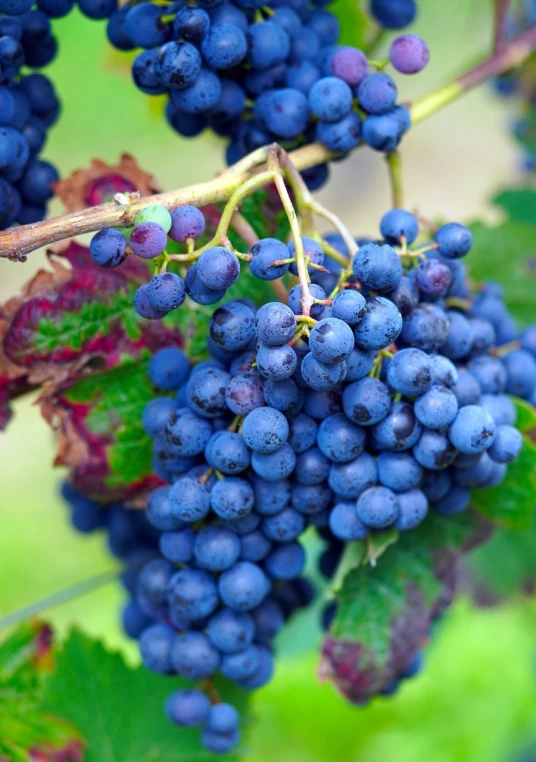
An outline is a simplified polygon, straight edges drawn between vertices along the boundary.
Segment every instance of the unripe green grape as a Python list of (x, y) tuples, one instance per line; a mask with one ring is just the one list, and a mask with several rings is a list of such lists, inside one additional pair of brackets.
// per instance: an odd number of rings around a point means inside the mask
[(145, 222), (153, 222), (158, 224), (168, 233), (172, 224), (172, 219), (170, 214), (166, 208), (160, 205), (153, 204), (146, 207), (137, 214), (134, 221), (135, 225)]

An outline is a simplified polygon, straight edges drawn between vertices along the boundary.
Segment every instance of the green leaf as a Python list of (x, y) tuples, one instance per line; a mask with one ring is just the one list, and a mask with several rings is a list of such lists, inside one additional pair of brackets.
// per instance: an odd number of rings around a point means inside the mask
[(433, 513), (418, 527), (410, 532), (402, 533), (398, 542), (387, 548), (376, 566), (360, 566), (346, 574), (342, 587), (335, 593), (339, 606), (330, 630), (332, 636), (357, 642), (365, 650), (365, 661), (369, 660), (380, 666), (386, 663), (390, 656), (394, 620), (403, 613), (408, 604), (408, 595), (410, 586), (417, 590), (426, 607), (430, 608), (442, 592), (442, 584), (435, 571), (434, 551), (459, 548), (474, 534), (477, 524), (475, 518), (470, 514), (454, 517), (444, 517)]
[(506, 528), (519, 530), (528, 528), (532, 523), (536, 501), (536, 444), (530, 437), (536, 430), (536, 410), (524, 401), (515, 399), (520, 429), (523, 433), (523, 445), (520, 455), (513, 463), (508, 466), (506, 478), (501, 484), (494, 488), (473, 490), (472, 497), (472, 505), (478, 509), (483, 515)]
[(478, 281), (497, 280), (504, 288), (506, 303), (516, 318), (523, 324), (536, 321), (536, 303), (534, 296), (536, 285), (536, 269), (533, 265), (536, 260), (536, 217), (532, 223), (515, 220), (508, 220), (494, 228), (478, 221), (470, 227), (474, 238), (474, 245), (466, 260), (471, 277)]
[(50, 629), (42, 623), (33, 621), (22, 624), (0, 645), (0, 759), (12, 762), (27, 762), (33, 753), (31, 759), (50, 760), (61, 759), (66, 762), (82, 760), (84, 743), (81, 735), (67, 722), (54, 714), (44, 711), (39, 706), (42, 694), (43, 671), (52, 669), (53, 661)]
[(536, 223), (536, 190), (529, 186), (516, 189), (508, 189), (501, 192), (493, 199), (493, 203), (501, 206), (511, 220), (530, 224), (534, 226)]
[(147, 360), (138, 362), (129, 361), (112, 369), (81, 378), (64, 391), (60, 403), (71, 411), (83, 410), (84, 429), (93, 437), (99, 437), (107, 454), (108, 473), (105, 481), (110, 488), (137, 482), (152, 474), (151, 456), (152, 450), (151, 440), (143, 430), (141, 419), (144, 408), (156, 395), (147, 375)]
[[(181, 728), (170, 723), (164, 713), (165, 699), (174, 691), (186, 684), (180, 678), (159, 676), (142, 667), (131, 669), (127, 667), (121, 655), (107, 651), (100, 642), (93, 641), (78, 631), (73, 631), (58, 656), (56, 672), (46, 681), (44, 705), (49, 711), (59, 712), (78, 726), (89, 744), (84, 762), (202, 762), (221, 759), (202, 749), (199, 728)], [(234, 704), (242, 713), (245, 708), (247, 692), (237, 688), (225, 681), (215, 684), (222, 698)], [(235, 752), (224, 758), (230, 762), (239, 758)]]
[(338, 0), (330, 9), (339, 20), (341, 27), (341, 35), (340, 44), (349, 45), (360, 48), (367, 52), (374, 39), (375, 24), (366, 10), (366, 5), (364, 0)]

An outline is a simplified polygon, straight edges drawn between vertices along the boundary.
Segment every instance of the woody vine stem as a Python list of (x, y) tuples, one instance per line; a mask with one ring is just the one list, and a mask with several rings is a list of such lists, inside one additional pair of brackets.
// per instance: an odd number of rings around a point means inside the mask
[[(269, 146), (258, 149), (210, 181), (139, 199), (127, 206), (113, 202), (39, 222), (9, 229), (0, 233), (0, 257), (24, 262), (28, 254), (43, 246), (81, 234), (112, 227), (130, 227), (138, 211), (150, 204), (159, 204), (171, 210), (186, 204), (197, 206), (226, 202), (238, 191), (238, 198), (242, 198), (245, 183), (256, 188), (274, 181), (282, 190), (282, 179), (285, 175), (296, 192), (298, 171), (322, 164), (341, 155), (329, 151), (317, 142), (291, 152), (282, 167), (279, 156), (280, 172), (274, 170)], [(508, 43), (500, 44), (491, 56), (452, 82), (426, 95), (409, 106), (413, 126), (481, 83), (522, 63), (536, 48), (536, 24), (525, 32)], [(331, 220), (342, 234), (339, 221), (333, 218), (327, 210), (322, 209), (302, 191), (306, 213), (304, 223), (306, 229), (311, 211)], [(236, 208), (229, 208), (228, 226), (236, 212)], [(496, 42), (502, 42), (502, 35), (499, 31)], [(391, 165), (391, 178), (396, 175)]]

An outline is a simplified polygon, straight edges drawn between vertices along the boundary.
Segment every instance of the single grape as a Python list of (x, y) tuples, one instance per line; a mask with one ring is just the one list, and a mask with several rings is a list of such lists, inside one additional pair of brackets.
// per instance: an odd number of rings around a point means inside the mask
[(396, 102), (397, 92), (396, 85), (391, 77), (382, 72), (375, 72), (366, 76), (360, 84), (357, 90), (357, 95), (361, 108), (371, 114), (384, 114), (390, 111)]
[(213, 647), (205, 634), (201, 632), (186, 632), (179, 634), (173, 647), (172, 655), (173, 665), (177, 673), (183, 677), (193, 680), (201, 680), (214, 674), (220, 666), (221, 659), (217, 650)]
[(471, 494), (469, 489), (462, 487), (455, 486), (447, 495), (434, 503), (433, 504), (434, 509), (441, 514), (448, 516), (455, 515), (466, 510), (469, 506)]
[(269, 407), (259, 407), (248, 414), (244, 420), (242, 428), (242, 434), (246, 443), (254, 452), (266, 454), (275, 452), (286, 442), (289, 432), (289, 426), (285, 416), (281, 413)]
[(288, 443), (285, 443), (280, 449), (272, 453), (264, 454), (254, 452), (252, 456), (252, 467), (256, 474), (267, 481), (276, 481), (284, 479), (290, 475), (294, 469), (295, 465), (296, 457), (294, 452)]
[(159, 544), (161, 554), (168, 560), (174, 563), (186, 564), (192, 561), (195, 536), (191, 529), (187, 528), (179, 531), (169, 531), (161, 533)]
[(325, 457), (334, 462), (348, 462), (361, 455), (364, 450), (366, 437), (365, 430), (355, 425), (342, 413), (327, 417), (323, 420), (318, 430), (318, 447)]
[(368, 529), (357, 516), (356, 510), (356, 506), (354, 502), (340, 502), (331, 511), (329, 517), (329, 527), (334, 535), (345, 542), (354, 542), (364, 539), (368, 533)]
[(488, 451), (491, 459), (498, 463), (509, 463), (516, 459), (520, 453), (523, 442), (522, 434), (515, 428), (509, 425), (499, 425), (496, 430), (494, 440)]
[(439, 386), (434, 386), (429, 390), (415, 400), (414, 410), (417, 417), (421, 424), (430, 429), (440, 429), (451, 424), (457, 415), (458, 409), (458, 402), (454, 393), (449, 389)]
[(415, 273), (415, 278), (416, 284), (420, 291), (426, 294), (433, 295), (437, 295), (447, 290), (451, 280), (451, 272), (448, 266), (442, 262), (436, 259), (426, 259), (419, 264)]
[(330, 58), (329, 63), (329, 67), (333, 75), (345, 82), (353, 88), (359, 85), (368, 74), (368, 62), (364, 53), (360, 50), (356, 48), (348, 46), (339, 46)]
[(255, 329), (259, 340), (264, 344), (272, 346), (281, 345), (293, 338), (296, 328), (296, 322), (294, 314), (291, 309), (287, 306), (278, 302), (270, 302), (260, 307), (255, 316)]
[(358, 498), (356, 508), (357, 516), (365, 526), (378, 529), (384, 528), (394, 523), (399, 515), (399, 507), (397, 497), (394, 492), (387, 488), (382, 486), (374, 486), (364, 491)]
[(355, 423), (364, 426), (371, 426), (378, 423), (388, 415), (391, 405), (391, 399), (388, 388), (379, 380), (372, 378), (365, 378), (359, 381), (351, 383), (343, 391), (343, 405), (346, 416)]
[(274, 579), (279, 580), (289, 580), (294, 579), (300, 575), (305, 565), (306, 557), (305, 552), (301, 545), (295, 542), (279, 545), (268, 555), (265, 561), (265, 569), (268, 575)]
[(425, 468), (431, 470), (439, 470), (449, 467), (454, 461), (457, 454), (455, 447), (445, 435), (439, 432), (428, 429), (424, 429), (420, 438), (413, 449), (413, 454), (416, 460)]
[(260, 665), (260, 655), (258, 649), (255, 645), (250, 645), (238, 652), (224, 655), (221, 665), (221, 673), (226, 677), (231, 680), (237, 681), (246, 679), (254, 674)]
[(155, 275), (147, 285), (147, 294), (149, 301), (154, 309), (163, 312), (169, 312), (179, 307), (183, 303), (186, 296), (186, 290), (182, 278), (174, 273), (170, 273), (166, 272)]
[(190, 476), (185, 476), (175, 482), (171, 488), (169, 495), (170, 507), (174, 515), (178, 517), (181, 521), (192, 523), (201, 519), (209, 513), (210, 503), (210, 497), (206, 486)]
[[(302, 310), (301, 300), (302, 298), (302, 289), (300, 285), (296, 285), (289, 291), (288, 298), (288, 305), (295, 315), (302, 315)], [(321, 300), (325, 300), (327, 296), (324, 290), (318, 285), (310, 283), (309, 290), (314, 299)], [(313, 304), (310, 311), (310, 316), (315, 319), (320, 319), (325, 310), (325, 304)]]
[(311, 110), (321, 121), (328, 122), (335, 122), (346, 116), (351, 110), (353, 97), (351, 89), (347, 83), (336, 77), (324, 77), (316, 82), (312, 87), (309, 93), (309, 102)]
[(167, 626), (163, 624), (153, 624), (144, 630), (141, 634), (139, 642), (140, 653), (143, 664), (149, 670), (165, 674), (171, 673), (173, 668), (172, 661), (172, 651), (176, 638), (176, 634)]
[(209, 305), (221, 300), (225, 296), (226, 290), (224, 289), (217, 290), (209, 289), (198, 276), (197, 265), (194, 265), (187, 271), (185, 279), (185, 286), (188, 296), (195, 302), (202, 305)]
[(429, 49), (425, 41), (416, 35), (408, 34), (399, 37), (394, 40), (390, 47), (389, 54), (390, 62), (396, 70), (404, 74), (415, 74), (421, 71), (428, 63), (430, 54)]
[(95, 263), (101, 266), (109, 268), (117, 267), (125, 261), (126, 257), (125, 247), (127, 242), (125, 236), (117, 230), (112, 228), (99, 231), (93, 236), (89, 248), (90, 254)]
[(254, 495), (253, 490), (250, 484), (242, 478), (234, 477), (227, 477), (229, 478), (219, 480), (214, 486), (210, 495), (210, 504), (214, 512), (221, 518), (226, 520), (230, 520), (244, 516), (252, 510), (254, 503)]
[(412, 489), (397, 494), (397, 500), (399, 508), (399, 513), (397, 518), (394, 523), (394, 527), (400, 531), (407, 531), (414, 528), (424, 520), (428, 512), (428, 503), (427, 498), (421, 489)]
[(345, 500), (357, 498), (366, 489), (376, 484), (377, 478), (377, 469), (375, 460), (366, 452), (357, 458), (347, 463), (334, 463), (331, 467), (328, 482), (331, 489), (341, 498)]
[(175, 390), (184, 384), (187, 379), (190, 372), (189, 360), (182, 350), (172, 347), (167, 347), (157, 351), (150, 360), (148, 372), (151, 382), (160, 389), (169, 390)]
[(327, 365), (321, 362), (310, 351), (304, 358), (301, 367), (301, 374), (306, 384), (312, 389), (319, 391), (328, 391), (335, 388), (345, 377), (346, 373), (346, 365), (344, 361), (338, 362), (334, 364)]
[(239, 301), (231, 301), (216, 309), (211, 318), (209, 328), (211, 337), (219, 346), (228, 351), (233, 352), (244, 350), (255, 336), (254, 315), (249, 307)]
[(435, 236), (435, 241), (437, 242), (439, 253), (444, 257), (450, 259), (457, 259), (466, 255), (471, 248), (473, 240), (472, 235), (466, 226), (456, 223), (448, 223), (439, 228)]
[(201, 50), (204, 58), (208, 65), (213, 69), (230, 69), (238, 65), (245, 57), (248, 50), (248, 46), (245, 34), (239, 27), (232, 23), (224, 23), (213, 26), (203, 40), (201, 44)]
[(377, 461), (378, 475), (378, 479), (381, 484), (396, 492), (404, 492), (412, 489), (416, 487), (420, 484), (423, 474), (423, 470), (419, 463), (408, 453), (381, 452)]
[(285, 260), (289, 258), (288, 249), (284, 243), (274, 238), (266, 238), (261, 240), (251, 246), (250, 253), (252, 258), (249, 264), (251, 272), (257, 277), (263, 280), (274, 280), (283, 276), (289, 268), (289, 264), (274, 265), (274, 262)]
[(143, 222), (135, 227), (130, 236), (130, 245), (134, 253), (141, 258), (146, 259), (153, 259), (158, 256), (165, 250), (167, 243), (167, 233), (160, 225), (154, 222)]
[(192, 689), (190, 690), (182, 690), (176, 691), (167, 698), (166, 705), (166, 714), (172, 722), (178, 725), (188, 727), (193, 727), (205, 723), (210, 716), (211, 704), (209, 698), (199, 690)]
[(400, 259), (396, 251), (388, 244), (379, 245), (370, 243), (360, 247), (354, 257), (352, 267), (354, 274), (359, 281), (376, 291), (391, 291), (398, 286), (403, 273)]
[(358, 145), (360, 141), (362, 132), (362, 123), (360, 117), (352, 111), (337, 121), (333, 122), (320, 121), (317, 126), (316, 135), (318, 141), (320, 142), (329, 150), (337, 152), (346, 152), (350, 151)]
[(260, 567), (250, 562), (240, 561), (220, 576), (218, 583), (219, 594), (224, 604), (234, 611), (248, 611), (257, 607), (270, 591), (270, 582)]
[(367, 302), (367, 311), (365, 315), (356, 327), (354, 333), (357, 348), (368, 350), (379, 350), (387, 347), (398, 338), (403, 328), (402, 317), (393, 303), (383, 296), (370, 298)]
[(199, 568), (214, 572), (220, 572), (233, 566), (240, 556), (240, 540), (234, 533), (220, 526), (206, 526), (199, 531), (196, 537), (194, 545), (194, 557)]
[(271, 346), (261, 345), (257, 353), (257, 366), (259, 373), (264, 377), (276, 381), (282, 381), (292, 376), (297, 366), (297, 355), (293, 348), (286, 344), (278, 346)]

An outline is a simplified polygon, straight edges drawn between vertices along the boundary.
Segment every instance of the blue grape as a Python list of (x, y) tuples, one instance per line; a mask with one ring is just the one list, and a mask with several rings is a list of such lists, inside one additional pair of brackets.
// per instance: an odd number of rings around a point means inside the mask
[(191, 529), (187, 528), (179, 531), (166, 531), (161, 534), (159, 544), (161, 554), (168, 560), (174, 563), (186, 564), (192, 560), (194, 543), (195, 536)]
[(409, 126), (409, 115), (403, 106), (397, 108), (383, 114), (369, 116), (363, 124), (363, 128), (362, 132), (364, 141), (368, 146), (377, 151), (386, 152), (395, 150), (399, 144), (402, 136)]
[(238, 612), (225, 608), (219, 611), (210, 618), (207, 628), (207, 635), (214, 647), (224, 654), (229, 654), (241, 651), (249, 646), (253, 641), (255, 633), (255, 624), (250, 614), (243, 612)]
[(172, 417), (166, 428), (166, 437), (174, 452), (179, 455), (189, 457), (201, 454), (204, 450), (209, 440), (212, 433), (212, 428), (210, 422), (198, 416), (189, 409), (179, 409)]
[(266, 380), (264, 387), (264, 397), (269, 406), (286, 414), (289, 418), (297, 413), (303, 404), (304, 397), (303, 393), (297, 385), (292, 379), (288, 379), (281, 381), (276, 381)]
[(312, 87), (309, 93), (309, 103), (312, 111), (321, 121), (328, 122), (335, 122), (343, 118), (350, 112), (352, 105), (352, 90), (345, 82), (336, 77), (325, 77), (318, 80)]
[(242, 436), (236, 433), (226, 431), (221, 432), (211, 451), (211, 461), (214, 467), (219, 471), (225, 474), (230, 474), (239, 473), (245, 470), (248, 466), (250, 461), (250, 457), (248, 449)]
[(508, 380), (507, 373), (503, 363), (497, 358), (482, 355), (474, 358), (469, 364), (468, 369), (471, 374), (478, 382), (481, 392), (487, 394), (498, 394), (506, 391)]
[(92, 239), (90, 245), (90, 254), (93, 259), (98, 265), (109, 268), (113, 268), (118, 266), (124, 262), (127, 256), (125, 250), (127, 241), (124, 235), (115, 229), (106, 229), (98, 232)]
[(516, 423), (517, 414), (515, 406), (511, 399), (505, 395), (486, 395), (481, 395), (480, 400), (476, 400), (481, 406), (492, 418), (497, 426), (506, 425), (512, 426)]
[(210, 495), (210, 504), (213, 510), (217, 515), (226, 520), (231, 520), (246, 515), (252, 510), (254, 502), (254, 495), (253, 490), (248, 482), (243, 479), (236, 477), (228, 477), (228, 478), (220, 480), (214, 486)]
[(223, 527), (217, 526), (208, 526), (202, 528), (197, 534), (194, 545), (194, 554), (197, 565), (201, 568), (215, 572), (219, 572), (232, 567), (239, 557), (241, 548), (239, 539), (236, 535)]
[(399, 512), (399, 507), (397, 497), (393, 491), (383, 486), (375, 486), (367, 489), (358, 497), (356, 509), (357, 515), (361, 522), (367, 527), (379, 529), (384, 528), (394, 523), (398, 516)]
[(304, 358), (301, 367), (301, 375), (307, 385), (312, 389), (319, 391), (328, 391), (334, 388), (345, 378), (346, 372), (346, 365), (344, 361), (333, 364), (327, 365), (316, 359), (311, 351)]
[[(440, 471), (425, 471), (421, 487), (422, 491), (430, 502), (434, 502), (444, 497), (449, 493), (453, 486), (452, 477), (448, 470)], [(405, 510), (401, 509), (401, 515)]]
[(411, 213), (401, 208), (395, 208), (383, 215), (380, 224), (380, 232), (384, 239), (390, 244), (400, 244), (403, 238), (405, 239), (407, 244), (411, 245), (417, 237), (419, 231), (417, 218)]
[(122, 627), (127, 636), (133, 639), (138, 639), (143, 631), (151, 624), (152, 620), (140, 607), (135, 599), (131, 599), (124, 608), (122, 614)]
[[(290, 140), (303, 133), (308, 123), (310, 113), (308, 100), (306, 96), (298, 90), (290, 88), (270, 91), (267, 101), (264, 116), (264, 122), (270, 131), (280, 138)], [(270, 22), (263, 22), (263, 26)]]
[(292, 339), (296, 330), (296, 322), (294, 314), (288, 306), (277, 302), (270, 302), (260, 307), (255, 316), (255, 328), (258, 338), (263, 344), (271, 346), (281, 345)]
[(267, 597), (260, 606), (255, 609), (252, 614), (255, 624), (255, 634), (256, 642), (261, 645), (269, 646), (275, 637), (282, 628), (285, 620), (283, 612), (280, 605), (274, 600)]
[(446, 340), (440, 349), (442, 354), (454, 360), (460, 360), (469, 354), (472, 348), (473, 342), (473, 336), (470, 323), (464, 315), (453, 310), (446, 313), (449, 319), (449, 328)]
[(172, 224), (169, 234), (172, 239), (179, 242), (185, 242), (188, 238), (197, 239), (202, 235), (205, 229), (205, 220), (201, 211), (195, 207), (191, 206), (184, 206), (176, 209), (171, 212)]
[(268, 407), (259, 407), (248, 414), (243, 423), (242, 434), (246, 443), (254, 452), (266, 454), (274, 452), (280, 448), (288, 438), (289, 428), (287, 420), (280, 412)]
[(197, 275), (208, 288), (215, 290), (220, 290), (229, 288), (237, 279), (240, 273), (240, 265), (238, 259), (228, 248), (217, 246), (208, 249), (203, 252), (197, 262)]
[(303, 452), (313, 445), (316, 440), (316, 435), (318, 427), (315, 421), (310, 417), (304, 413), (300, 413), (288, 422), (289, 428), (288, 442), (296, 454)]
[(274, 238), (266, 238), (261, 240), (251, 246), (250, 253), (252, 256), (249, 266), (252, 273), (257, 277), (263, 280), (274, 280), (283, 276), (289, 270), (289, 264), (274, 265), (274, 262), (289, 259), (288, 249), (284, 243)]
[(261, 345), (257, 353), (257, 368), (263, 377), (276, 381), (282, 381), (290, 377), (296, 369), (297, 363), (297, 358), (295, 350), (286, 344), (278, 346), (271, 346)]
[(221, 80), (215, 73), (202, 67), (194, 83), (190, 86), (181, 90), (175, 89), (170, 92), (171, 102), (177, 109), (188, 114), (196, 114), (206, 111), (215, 107), (220, 99), (222, 92)]
[(425, 519), (428, 512), (428, 502), (426, 497), (421, 489), (412, 489), (397, 494), (397, 500), (399, 508), (399, 513), (397, 518), (394, 523), (394, 527), (400, 531), (407, 531), (413, 528), (419, 524)]
[(249, 307), (238, 301), (231, 301), (215, 310), (211, 318), (209, 328), (211, 337), (219, 346), (228, 351), (235, 352), (246, 348), (255, 335), (254, 322), (254, 315)]
[(212, 27), (201, 43), (201, 50), (204, 58), (209, 66), (213, 69), (229, 69), (238, 65), (245, 57), (248, 50), (248, 46), (245, 34), (239, 27), (232, 23), (225, 23), (212, 26)]
[(193, 265), (188, 271), (185, 278), (185, 284), (186, 290), (190, 298), (195, 302), (202, 305), (212, 304), (222, 299), (226, 293), (225, 289), (216, 290), (210, 289), (202, 282), (198, 275), (197, 265)]
[(270, 681), (273, 673), (273, 657), (271, 651), (264, 647), (259, 647), (261, 662), (258, 670), (254, 674), (253, 676), (242, 681), (240, 681), (240, 685), (247, 690), (253, 690), (261, 687)]
[[(320, 78), (320, 73), (317, 67), (315, 67), (311, 61), (305, 61), (301, 63), (287, 68), (286, 75), (286, 84), (289, 88), (298, 90), (308, 96), (312, 87)], [(291, 11), (291, 9), (281, 9), (275, 12), (287, 10)]]
[(273, 515), (280, 512), (284, 508), (288, 506), (290, 502), (290, 483), (285, 479), (267, 481), (255, 475), (251, 475), (250, 482), (254, 491), (256, 511), (262, 515)]
[(342, 413), (327, 417), (323, 420), (318, 430), (318, 447), (325, 457), (334, 462), (344, 463), (355, 459), (364, 451), (366, 435), (364, 429), (357, 426), (353, 423)]
[(167, 272), (159, 274), (152, 278), (147, 287), (147, 293), (149, 301), (155, 309), (164, 312), (168, 312), (177, 308), (183, 303), (186, 296), (186, 290), (182, 278), (176, 274)]
[(365, 77), (358, 87), (357, 92), (360, 107), (370, 114), (384, 114), (390, 111), (395, 104), (397, 95), (396, 85), (391, 77), (382, 72), (375, 72)]
[(377, 476), (377, 469), (375, 461), (369, 454), (365, 452), (357, 458), (347, 463), (334, 463), (331, 467), (328, 479), (329, 486), (338, 496), (346, 500), (356, 498), (368, 488), (376, 484)]
[(329, 472), (330, 463), (321, 451), (317, 447), (313, 447), (296, 457), (296, 481), (303, 485), (311, 485), (320, 484), (326, 480)]
[(432, 384), (432, 369), (428, 355), (424, 352), (418, 349), (412, 349), (408, 348), (401, 350), (395, 354), (388, 366), (387, 371), (387, 376), (389, 383), (395, 391), (408, 396), (413, 396), (422, 394), (428, 391)]
[(507, 377), (506, 391), (510, 394), (529, 399), (536, 388), (536, 359), (527, 351), (521, 349), (510, 352), (503, 358), (503, 362)]
[[(313, 239), (306, 237), (301, 237), (305, 257), (313, 264), (320, 265), (320, 266), (324, 264), (324, 253), (319, 243)], [(296, 255), (295, 244), (293, 240), (288, 245), (288, 250), (291, 258), (295, 258)], [(296, 262), (292, 262), (289, 267), (289, 271), (294, 275), (298, 276), (298, 271)], [(309, 266), (308, 269), (310, 273), (314, 272), (314, 268)]]
[(173, 41), (162, 46), (158, 52), (155, 65), (155, 71), (161, 82), (167, 88), (173, 88), (182, 89), (194, 83), (201, 69), (201, 55), (195, 46), (187, 42), (177, 42)]
[(334, 76), (342, 80), (354, 88), (358, 86), (368, 74), (368, 62), (364, 53), (360, 50), (356, 48), (348, 46), (338, 46), (334, 53), (330, 57), (327, 67)]
[(167, 586), (173, 572), (174, 568), (166, 559), (155, 558), (143, 566), (139, 573), (137, 583), (137, 594), (154, 605), (157, 606), (166, 602)]
[(319, 513), (327, 509), (332, 499), (332, 494), (328, 487), (324, 483), (312, 485), (308, 485), (296, 483), (291, 487), (291, 504), (293, 508), (299, 512), (308, 516)]
[(184, 522), (192, 523), (201, 519), (208, 514), (210, 503), (210, 499), (208, 491), (205, 484), (190, 476), (184, 476), (173, 484), (169, 493), (170, 507), (174, 515)]
[(240, 734), (237, 728), (229, 733), (218, 733), (212, 730), (208, 727), (205, 727), (201, 737), (203, 746), (210, 752), (217, 754), (225, 754), (233, 750), (238, 744), (240, 740)]
[(158, 350), (152, 357), (149, 364), (149, 377), (153, 384), (161, 389), (168, 390), (174, 390), (179, 388), (187, 379), (190, 371), (189, 361), (183, 351), (177, 348), (168, 347)]
[(348, 381), (357, 381), (367, 376), (372, 368), (375, 356), (375, 352), (354, 348), (347, 358), (346, 363), (347, 368), (346, 379)]
[(296, 457), (294, 452), (288, 443), (285, 443), (280, 449), (272, 453), (264, 454), (254, 452), (252, 456), (252, 467), (256, 474), (267, 481), (276, 481), (286, 478), (291, 474), (295, 467)]
[(457, 452), (452, 442), (443, 434), (434, 430), (425, 429), (422, 434), (419, 440), (413, 449), (413, 454), (416, 460), (425, 468), (431, 470), (440, 470), (449, 466), (454, 462)]
[(253, 410), (259, 407), (264, 406), (265, 402), (263, 391), (263, 384), (260, 378), (253, 376), (248, 376), (242, 373), (229, 380), (225, 390), (225, 398), (227, 406), (231, 411), (237, 415), (245, 416)]
[(405, 492), (418, 486), (422, 478), (423, 472), (422, 467), (409, 453), (381, 452), (377, 461), (378, 475), (378, 479), (381, 484), (396, 492)]
[[(158, 50), (145, 50), (138, 55), (134, 61), (132, 67), (132, 77), (137, 88), (142, 92), (149, 95), (156, 95), (166, 93), (166, 88), (162, 83), (156, 72), (156, 63)], [(126, 27), (126, 18), (125, 20), (125, 29)]]
[(433, 508), (438, 512), (444, 515), (449, 516), (455, 515), (464, 511), (468, 508), (470, 501), (471, 494), (469, 489), (455, 485), (447, 495), (434, 503), (433, 504)]
[(336, 505), (329, 514), (329, 526), (332, 532), (336, 537), (345, 542), (352, 542), (364, 539), (368, 533), (368, 529), (357, 516), (355, 503), (351, 502), (341, 502)]
[(477, 353), (484, 353), (491, 349), (496, 343), (496, 333), (492, 324), (488, 321), (478, 317), (473, 317), (468, 320), (472, 339), (471, 351)]
[(172, 655), (172, 651), (176, 638), (175, 633), (167, 626), (163, 624), (153, 624), (144, 630), (141, 634), (139, 641), (140, 652), (143, 664), (149, 670), (165, 674), (173, 672)]
[(306, 558), (304, 550), (300, 544), (293, 542), (278, 546), (269, 554), (264, 563), (266, 572), (273, 578), (279, 580), (289, 580), (297, 578), (303, 570)]
[(354, 333), (356, 345), (361, 349), (372, 350), (378, 350), (386, 347), (397, 339), (403, 327), (402, 318), (395, 305), (385, 297), (378, 296), (367, 300), (367, 311), (365, 315), (356, 327)]
[(337, 294), (333, 300), (332, 309), (333, 318), (339, 319), (352, 326), (357, 324), (361, 318), (366, 314), (366, 301), (360, 292), (350, 289), (345, 289)]
[(475, 376), (465, 369), (458, 369), (458, 381), (453, 385), (452, 390), (457, 398), (460, 409), (464, 406), (478, 403), (481, 396), (481, 389), (479, 381), (475, 377)]
[(173, 21), (173, 30), (176, 37), (195, 44), (199, 44), (205, 37), (209, 31), (211, 22), (210, 17), (206, 11), (200, 8), (192, 7), (183, 7), (177, 13)]
[[(300, 285), (296, 285), (289, 291), (288, 298), (288, 305), (295, 315), (302, 315), (302, 310), (301, 300), (302, 298), (302, 290)], [(327, 296), (324, 290), (318, 284), (310, 284), (309, 290), (314, 299), (321, 300), (325, 300)], [(310, 316), (315, 319), (319, 319), (325, 310), (325, 304), (313, 304), (310, 311)]]
[(439, 228), (435, 236), (435, 240), (438, 245), (438, 249), (441, 256), (450, 259), (457, 259), (466, 255), (471, 248), (473, 240), (471, 232), (465, 226), (458, 223), (448, 223)]
[(325, 417), (342, 411), (342, 402), (340, 393), (336, 391), (329, 391), (325, 392), (310, 390), (306, 392), (304, 409), (306, 414), (313, 418), (321, 420)]
[(354, 347), (354, 337), (351, 329), (344, 321), (337, 318), (327, 318), (318, 322), (313, 328), (310, 334), (309, 341), (309, 347), (316, 360), (326, 365), (336, 365), (342, 362), (350, 353)]
[(379, 245), (371, 243), (360, 247), (354, 257), (352, 266), (355, 277), (370, 288), (377, 291), (391, 291), (397, 287), (403, 274), (401, 262), (397, 252), (388, 244)]
[(206, 722), (210, 715), (211, 705), (209, 698), (199, 690), (192, 689), (190, 690), (179, 690), (170, 695), (166, 701), (166, 713), (169, 719), (175, 724), (186, 727), (192, 727), (200, 725)]
[(438, 385), (450, 388), (454, 387), (458, 383), (459, 377), (458, 370), (454, 364), (447, 358), (442, 355), (429, 355), (428, 358), (432, 375), (432, 381), (433, 385)]
[(278, 24), (274, 21), (269, 20), (258, 23), (251, 24), (248, 31), (249, 41), (248, 59), (255, 69), (266, 69), (274, 65), (282, 62), (286, 60), (290, 52), (290, 39), (286, 31)]
[(156, 489), (149, 495), (148, 502), (148, 519), (155, 527), (161, 531), (171, 531), (177, 529), (181, 529), (184, 525), (182, 520), (175, 510), (175, 505), (170, 503), (169, 498), (170, 487), (163, 486)]
[(362, 125), (361, 120), (355, 112), (352, 111), (337, 121), (333, 122), (328, 122), (322, 121), (318, 123), (316, 133), (317, 139), (329, 150), (337, 152), (346, 152), (350, 151), (358, 145), (360, 141), (362, 132)]
[(415, 272), (415, 281), (417, 286), (422, 293), (429, 295), (438, 295), (446, 292), (450, 284), (452, 276), (449, 267), (444, 263), (437, 259), (430, 258), (420, 262)]
[(218, 417), (226, 412), (226, 386), (230, 379), (229, 374), (225, 371), (212, 367), (196, 373), (192, 373), (187, 383), (186, 392), (189, 406), (195, 413), (203, 418), (209, 419)]
[(415, 413), (418, 419), (423, 426), (432, 429), (440, 429), (451, 424), (456, 416), (458, 411), (458, 402), (456, 397), (452, 391), (444, 387), (438, 386), (434, 386), (428, 391), (416, 399), (414, 407)]
[(218, 590), (223, 603), (231, 609), (239, 611), (247, 611), (256, 608), (266, 596), (270, 589), (270, 582), (260, 567), (250, 562), (240, 561), (220, 576), (218, 583)]
[(230, 680), (237, 681), (246, 679), (254, 674), (260, 666), (260, 655), (258, 649), (255, 645), (250, 645), (242, 650), (234, 653), (224, 655), (221, 664), (221, 673)]
[(379, 380), (372, 378), (365, 378), (347, 385), (343, 393), (343, 405), (346, 416), (355, 423), (364, 426), (371, 426), (378, 423), (388, 415), (391, 405), (391, 399), (388, 388)]
[(402, 340), (407, 344), (427, 352), (436, 352), (444, 343), (448, 335), (449, 321), (446, 312), (436, 304), (421, 304), (404, 319), (401, 334)]
[(178, 635), (172, 651), (173, 666), (178, 674), (192, 680), (200, 680), (211, 676), (219, 669), (221, 659), (218, 651), (213, 647), (205, 634), (201, 632), (185, 632)]
[(417, 14), (417, 6), (415, 0), (371, 0), (370, 5), (371, 12), (375, 17), (379, 23), (387, 29), (398, 29), (407, 26), (413, 22)]
[(215, 582), (210, 574), (205, 571), (185, 568), (177, 572), (170, 580), (168, 598), (170, 607), (188, 619), (193, 620), (198, 620), (210, 615), (216, 608), (218, 604), (218, 594)]
[(248, 561), (257, 562), (263, 559), (267, 555), (273, 545), (261, 530), (254, 530), (254, 531), (244, 535), (240, 538), (241, 548), (240, 559)]
[(509, 463), (516, 459), (521, 450), (523, 439), (521, 434), (515, 427), (508, 425), (501, 425), (496, 428), (495, 436), (492, 444), (488, 451), (492, 460), (498, 463)]

